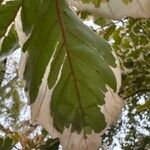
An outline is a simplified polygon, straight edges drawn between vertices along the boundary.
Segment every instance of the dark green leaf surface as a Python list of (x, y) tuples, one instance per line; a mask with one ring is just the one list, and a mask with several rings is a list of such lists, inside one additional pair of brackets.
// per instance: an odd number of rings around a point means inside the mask
[(0, 40), (2, 37), (5, 33), (8, 27), (14, 20), (19, 9), (21, 4), (21, 0), (13, 0), (15, 1), (10, 1), (5, 4), (1, 5), (0, 6)]
[(12, 149), (12, 145), (13, 141), (12, 138), (7, 137), (5, 138), (0, 138), (0, 149), (3, 150), (11, 150)]
[(104, 39), (108, 40), (111, 34), (115, 31), (116, 27), (115, 24), (111, 24), (109, 28), (107, 29), (105, 34), (104, 35)]
[(14, 27), (14, 26), (13, 24), (8, 34), (4, 39), (1, 47), (0, 54), (0, 60), (4, 60), (8, 55), (19, 47), (18, 40), (17, 32), (16, 31)]
[(57, 130), (62, 132), (66, 126), (68, 129), (71, 124), (71, 131), (81, 132), (82, 129), (87, 130), (93, 130), (100, 133), (106, 126), (104, 115), (100, 112), (100, 108), (97, 106), (105, 103), (104, 98), (107, 90), (106, 85), (110, 86), (115, 92), (116, 88), (116, 78), (109, 66), (116, 67), (114, 55), (112, 55), (111, 48), (105, 41), (81, 22), (78, 18), (70, 9), (66, 2), (57, 0), (51, 1), (45, 0), (41, 6), (39, 15), (32, 32), (31, 36), (25, 44), (23, 48), (24, 51), (28, 51), (29, 55), (26, 66), (24, 77), (26, 81), (26, 90), (29, 91), (30, 100), (31, 104), (35, 101), (47, 66), (51, 58), (51, 67), (48, 81), (49, 89), (54, 88), (51, 103), (51, 114), (54, 120), (54, 125)]
[(0, 63), (0, 85), (2, 83), (4, 78), (5, 72), (6, 66), (5, 68), (6, 62), (6, 60), (5, 60), (1, 62)]
[(39, 6), (41, 2), (41, 0), (23, 0), (22, 6), (21, 19), (22, 17), (23, 30), (24, 32), (29, 33), (33, 25), (36, 18), (37, 15), (38, 17), (38, 12)]
[(139, 112), (147, 109), (150, 109), (150, 100), (147, 100), (145, 103), (145, 104), (138, 106), (137, 109)]
[(111, 22), (111, 20), (109, 20), (103, 17), (101, 17), (97, 18), (95, 21), (94, 19), (94, 23), (100, 26), (105, 26), (106, 24), (110, 24)]

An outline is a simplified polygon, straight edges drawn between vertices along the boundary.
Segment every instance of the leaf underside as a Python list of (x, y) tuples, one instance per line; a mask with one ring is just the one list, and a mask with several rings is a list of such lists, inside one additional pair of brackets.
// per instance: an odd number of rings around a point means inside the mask
[(106, 126), (105, 118), (99, 107), (105, 103), (104, 98), (107, 91), (106, 85), (110, 87), (116, 92), (116, 79), (110, 67), (116, 67), (115, 58), (112, 53), (109, 44), (86, 26), (84, 25), (72, 11), (64, 0), (44, 0), (40, 8), (38, 16), (33, 29), (31, 35), (23, 47), (23, 51), (28, 51), (29, 55), (27, 61), (24, 74), (24, 78), (26, 82), (26, 90), (29, 91), (30, 103), (34, 103), (37, 97), (42, 80), (49, 62), (51, 62), (50, 67), (50, 71), (48, 77), (48, 85), (49, 89), (54, 89), (52, 94), (50, 108), (53, 119), (54, 126), (59, 132), (63, 132), (64, 128), (69, 128), (71, 125), (71, 131), (81, 132), (83, 130), (89, 132), (93, 130), (96, 132), (102, 131)]

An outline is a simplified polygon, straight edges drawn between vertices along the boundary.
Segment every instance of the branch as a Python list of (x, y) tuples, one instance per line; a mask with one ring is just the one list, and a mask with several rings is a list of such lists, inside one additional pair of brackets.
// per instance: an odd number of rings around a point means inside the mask
[(124, 0), (103, 0), (99, 8), (95, 8), (95, 7), (92, 3), (84, 4), (79, 0), (68, 0), (70, 4), (70, 5), (75, 7), (80, 11), (85, 11), (96, 14), (96, 15), (111, 19), (120, 20), (120, 19), (125, 17), (140, 18), (150, 18), (150, 0), (132, 0), (132, 2), (128, 4), (126, 4), (122, 1)]

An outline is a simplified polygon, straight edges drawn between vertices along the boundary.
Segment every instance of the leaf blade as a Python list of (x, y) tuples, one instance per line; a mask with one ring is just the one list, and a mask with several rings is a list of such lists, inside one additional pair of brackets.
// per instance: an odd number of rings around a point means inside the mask
[(13, 0), (15, 1), (10, 1), (5, 4), (0, 5), (0, 38), (2, 38), (6, 31), (8, 27), (14, 20), (21, 5), (21, 0)]
[[(41, 83), (46, 81), (49, 90), (53, 89), (51, 100), (50, 108), (53, 119), (54, 126), (61, 134), (65, 128), (69, 128), (71, 125), (71, 131), (80, 133), (83, 129), (86, 133), (88, 128), (91, 133), (93, 129), (96, 133), (102, 131), (106, 126), (104, 115), (100, 110), (100, 108), (105, 102), (105, 93), (108, 91), (107, 86), (111, 87), (116, 92), (116, 79), (110, 67), (116, 67), (116, 60), (112, 53), (110, 46), (105, 41), (84, 25), (70, 9), (68, 5), (65, 1), (58, 2), (57, 0), (53, 1), (45, 0), (41, 7), (41, 14), (35, 25), (30, 37), (24, 46), (24, 51), (28, 51), (29, 54), (24, 75), (26, 82), (27, 92), (29, 90), (30, 102), (34, 103), (37, 97)], [(47, 44), (44, 44), (46, 40)], [(94, 117), (91, 117), (93, 113)]]
[(7, 56), (18, 48), (19, 48), (18, 38), (17, 33), (13, 24), (8, 34), (4, 39), (2, 43), (1, 49), (0, 52), (0, 60), (4, 60)]

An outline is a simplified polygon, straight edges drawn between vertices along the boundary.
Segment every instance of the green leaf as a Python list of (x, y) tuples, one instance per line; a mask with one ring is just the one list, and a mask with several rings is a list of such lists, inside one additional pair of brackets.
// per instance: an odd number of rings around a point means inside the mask
[(82, 20), (83, 18), (84, 20), (89, 16), (92, 14), (86, 11), (82, 11), (84, 12), (80, 12), (80, 16)]
[(8, 1), (6, 4), (0, 5), (0, 38), (4, 35), (8, 27), (14, 20), (19, 9), (21, 4), (21, 0), (14, 0), (12, 1)]
[(14, 26), (13, 24), (8, 34), (4, 39), (1, 47), (0, 54), (0, 60), (4, 60), (7, 56), (18, 48), (19, 48), (18, 39), (17, 33)]
[(11, 150), (12, 149), (12, 145), (13, 141), (12, 138), (8, 137), (4, 138), (0, 138), (0, 148), (3, 150)]
[(106, 20), (102, 17), (101, 17), (97, 19), (93, 22), (99, 25), (103, 25), (106, 24)]
[(126, 4), (128, 4), (132, 2), (132, 0), (121, 0)]
[(6, 150), (11, 150), (13, 141), (12, 138), (6, 137), (3, 144), (3, 148), (1, 149)]
[(138, 106), (137, 109), (138, 112), (148, 109), (150, 109), (150, 100), (148, 100), (144, 103), (146, 104), (140, 105)]
[(100, 5), (102, 1), (103, 0), (80, 0), (84, 3), (93, 3), (96, 7), (100, 7)]
[(119, 28), (114, 32), (113, 36), (115, 41), (115, 43), (119, 45), (121, 41), (120, 32), (121, 29)]
[(111, 24), (106, 31), (105, 35), (104, 33), (104, 37), (107, 41), (110, 37), (114, 32), (116, 28), (115, 24)]
[(5, 68), (6, 63), (5, 59), (4, 61), (0, 62), (0, 85), (2, 83), (4, 79), (5, 72), (6, 66)]
[(38, 17), (39, 6), (41, 2), (41, 0), (23, 0), (22, 7), (21, 16), (23, 27), (23, 31), (27, 33), (29, 33), (33, 25), (36, 18), (37, 15)]
[(106, 126), (104, 116), (99, 107), (105, 103), (104, 98), (107, 91), (106, 85), (110, 87), (116, 92), (116, 79), (110, 67), (116, 67), (115, 58), (112, 53), (110, 45), (81, 22), (78, 17), (74, 14), (65, 1), (54, 0), (54, 1), (45, 0), (41, 6), (40, 11), (31, 35), (25, 44), (23, 48), (24, 51), (28, 51), (29, 54), (24, 74), (24, 78), (26, 82), (26, 89), (29, 93), (31, 103), (35, 102), (44, 75), (50, 61), (51, 61), (51, 67), (48, 79), (48, 83), (49, 89), (54, 88), (52, 95), (51, 104), (50, 103), (51, 114), (54, 120), (54, 126), (58, 131), (63, 132), (64, 128), (71, 126), (71, 130), (79, 132), (92, 129), (96, 132), (102, 131)]

